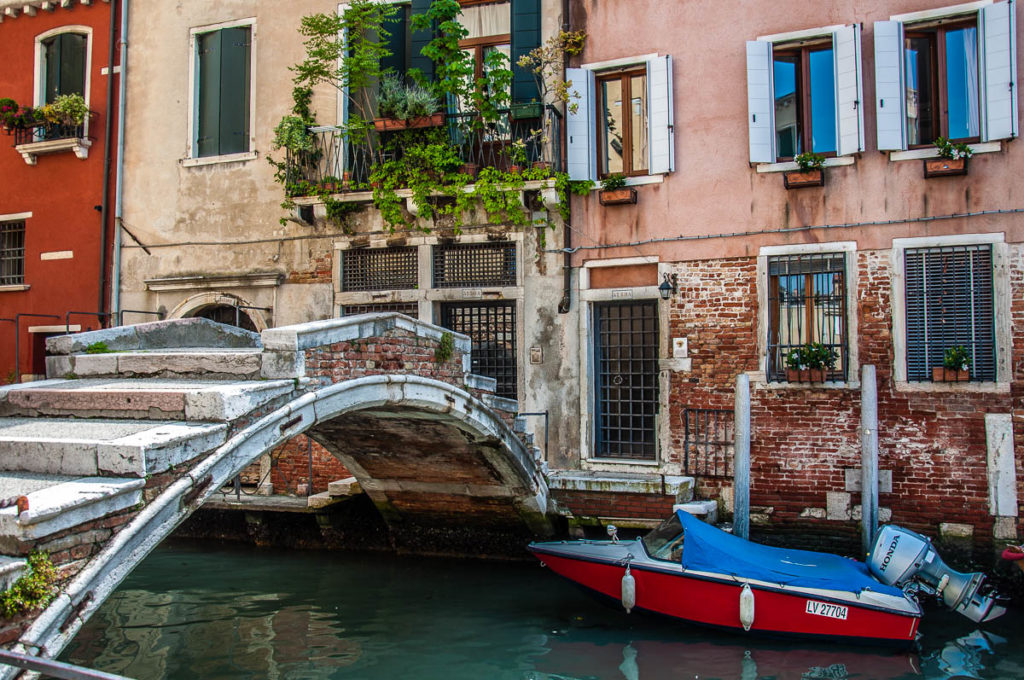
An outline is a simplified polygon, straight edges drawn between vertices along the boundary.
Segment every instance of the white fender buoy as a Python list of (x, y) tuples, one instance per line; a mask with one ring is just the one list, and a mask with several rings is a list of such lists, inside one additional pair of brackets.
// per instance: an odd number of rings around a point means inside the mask
[(626, 612), (629, 614), (636, 603), (636, 589), (635, 580), (631, 573), (629, 565), (627, 564), (625, 573), (622, 578), (621, 587), (621, 600)]
[(748, 583), (743, 586), (741, 591), (739, 601), (740, 621), (745, 631), (749, 631), (754, 621), (755, 609), (754, 594)]

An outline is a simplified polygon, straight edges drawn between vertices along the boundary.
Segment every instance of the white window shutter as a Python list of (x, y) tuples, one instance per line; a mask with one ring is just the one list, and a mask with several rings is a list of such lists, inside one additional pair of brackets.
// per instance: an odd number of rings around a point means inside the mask
[(674, 170), (674, 126), (672, 57), (668, 56), (652, 58), (647, 64), (648, 95), (649, 145), (649, 174), (667, 173)]
[(982, 116), (981, 137), (983, 142), (1012, 138), (1018, 135), (1016, 79), (1015, 3), (1001, 2), (982, 7), (979, 13), (980, 79)]
[(567, 137), (567, 169), (571, 180), (593, 180), (597, 178), (595, 117), (593, 111), (595, 106), (594, 95), (594, 73), (588, 69), (574, 68), (566, 68), (566, 79), (571, 82), (570, 89), (570, 98), (566, 113)]
[(775, 146), (773, 81), (772, 44), (765, 41), (747, 41), (746, 46), (747, 64), (748, 116), (750, 163), (772, 163), (776, 161)]
[(876, 110), (878, 150), (902, 150), (906, 148), (905, 137), (905, 96), (903, 64), (903, 27), (900, 21), (879, 21), (874, 23)]
[(863, 93), (861, 63), (861, 37), (859, 24), (842, 27), (833, 33), (833, 51), (835, 70), (836, 126), (837, 155), (842, 156), (864, 151)]

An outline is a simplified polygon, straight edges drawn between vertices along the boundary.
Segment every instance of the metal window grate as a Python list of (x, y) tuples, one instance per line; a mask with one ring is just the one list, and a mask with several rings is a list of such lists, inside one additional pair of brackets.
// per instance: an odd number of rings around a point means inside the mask
[(768, 258), (768, 316), (767, 371), (769, 381), (787, 380), (786, 358), (792, 350), (810, 343), (820, 343), (833, 350), (837, 356), (835, 366), (824, 376), (829, 380), (846, 380), (849, 359), (847, 329), (846, 290), (846, 255), (842, 253), (776, 256)]
[(734, 411), (722, 409), (698, 409), (686, 408), (683, 413), (685, 434), (684, 445), (684, 473), (709, 477), (731, 477), (734, 452)]
[(456, 303), (442, 303), (441, 308), (441, 326), (469, 336), (472, 342), (471, 372), (496, 379), (498, 396), (517, 399), (516, 302), (486, 302), (472, 303), (460, 302)]
[(344, 305), (341, 310), (341, 316), (349, 316), (372, 313), (395, 312), (401, 313), (409, 316), (413, 318), (418, 318), (418, 304), (415, 302), (397, 302), (395, 303), (374, 303), (351, 305)]
[(595, 338), (596, 376), (596, 456), (655, 461), (657, 455), (656, 434), (659, 386), (658, 381), (658, 328), (657, 303), (653, 301), (623, 303), (600, 303), (595, 305), (596, 334)]
[(25, 221), (16, 222), (0, 222), (0, 285), (19, 285), (24, 283), (25, 247)]
[(907, 381), (927, 381), (932, 379), (932, 368), (943, 366), (944, 351), (957, 345), (966, 348), (971, 358), (970, 371), (971, 380), (996, 381), (996, 361), (992, 256), (991, 246), (986, 244), (915, 249), (905, 250), (907, 361)]
[(514, 242), (503, 242), (499, 243), (449, 244), (433, 246), (433, 287), (438, 288), (473, 287), (478, 286), (516, 286), (516, 246)]
[(343, 251), (341, 267), (341, 291), (356, 291), (413, 289), (417, 288), (417, 249), (414, 245), (372, 249), (353, 249)]

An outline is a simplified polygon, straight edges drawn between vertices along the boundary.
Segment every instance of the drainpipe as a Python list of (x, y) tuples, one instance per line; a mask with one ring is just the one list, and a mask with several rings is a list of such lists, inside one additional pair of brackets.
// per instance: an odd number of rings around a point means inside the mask
[(127, 71), (128, 0), (120, 0), (120, 47), (119, 64), (120, 68), (119, 83), (117, 144), (117, 166), (115, 182), (115, 198), (113, 260), (111, 283), (111, 320), (119, 315), (120, 305), (121, 233), (123, 198), (124, 138), (125, 103)]
[(111, 154), (112, 150), (113, 120), (112, 116), (114, 91), (113, 86), (114, 76), (114, 61), (116, 45), (116, 5), (112, 4), (109, 22), (108, 65), (108, 77), (106, 85), (106, 111), (104, 148), (102, 194), (100, 211), (101, 229), (101, 245), (99, 273), (98, 312), (103, 313), (107, 311), (105, 290), (108, 282), (107, 270), (108, 234), (110, 181), (111, 177)]
[[(571, 302), (571, 273), (572, 257), (571, 253), (572, 243), (570, 226), (571, 222), (571, 195), (566, 197), (570, 204), (569, 218), (563, 224), (563, 296), (558, 306), (558, 313), (563, 314), (570, 312)], [(561, 166), (567, 169), (567, 146), (568, 142), (567, 125), (563, 123), (561, 133)], [(566, 32), (570, 31), (570, 0), (562, 0), (562, 31)], [(568, 64), (568, 55), (563, 54), (563, 77)]]

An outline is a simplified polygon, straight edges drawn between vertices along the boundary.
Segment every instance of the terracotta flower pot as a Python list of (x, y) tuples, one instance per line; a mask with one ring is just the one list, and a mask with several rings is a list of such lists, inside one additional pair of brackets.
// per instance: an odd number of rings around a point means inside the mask
[(953, 159), (941, 158), (927, 159), (924, 162), (924, 178), (948, 176), (966, 175), (968, 166), (966, 158)]
[(804, 383), (825, 382), (826, 376), (826, 371), (820, 368), (814, 369), (799, 369), (787, 368), (787, 382), (793, 382)]
[(933, 367), (932, 372), (932, 378), (933, 382), (965, 382), (970, 381), (970, 370), (963, 370), (949, 369), (941, 367)]
[(637, 204), (637, 193), (634, 187), (623, 187), (622, 188), (603, 190), (599, 191), (599, 200), (601, 205), (612, 205), (633, 204)]
[(825, 174), (823, 169), (817, 168), (818, 169), (791, 171), (784, 173), (784, 182), (786, 189), (795, 189), (807, 187), (819, 187), (824, 185), (824, 178)]

